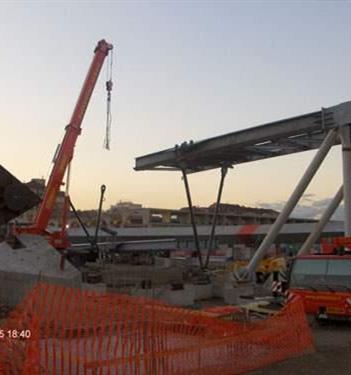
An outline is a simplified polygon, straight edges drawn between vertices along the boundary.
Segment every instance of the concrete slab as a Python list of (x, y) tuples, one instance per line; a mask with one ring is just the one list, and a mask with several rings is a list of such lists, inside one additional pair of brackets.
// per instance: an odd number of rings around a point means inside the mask
[(24, 247), (19, 249), (13, 249), (5, 242), (0, 242), (0, 299), (1, 303), (11, 306), (17, 305), (24, 297), (29, 290), (38, 282), (44, 282), (58, 284), (73, 287), (81, 287), (81, 273), (70, 263), (66, 261), (64, 270), (60, 270), (60, 261), (61, 257), (57, 250), (52, 247), (43, 237), (39, 236), (25, 234), (18, 237)]

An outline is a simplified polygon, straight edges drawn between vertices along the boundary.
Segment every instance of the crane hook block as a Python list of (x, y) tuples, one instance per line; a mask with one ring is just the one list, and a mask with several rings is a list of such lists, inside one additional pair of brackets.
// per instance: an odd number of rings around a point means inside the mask
[(112, 80), (108, 80), (107, 82), (106, 80), (106, 89), (108, 92), (112, 91), (113, 84)]

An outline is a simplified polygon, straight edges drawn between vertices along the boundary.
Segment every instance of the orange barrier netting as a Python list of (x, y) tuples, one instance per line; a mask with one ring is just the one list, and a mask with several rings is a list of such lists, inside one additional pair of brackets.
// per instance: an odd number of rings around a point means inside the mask
[(38, 284), (22, 303), (12, 313), (1, 329), (5, 337), (0, 338), (0, 374), (144, 374), (213, 374), (219, 371), (223, 374), (240, 374), (312, 350), (313, 346), (311, 333), (307, 323), (301, 302), (297, 299), (293, 300), (277, 315), (262, 321), (247, 324), (221, 320), (207, 316), (199, 311), (176, 308), (154, 300), (115, 294), (106, 294), (52, 285)]

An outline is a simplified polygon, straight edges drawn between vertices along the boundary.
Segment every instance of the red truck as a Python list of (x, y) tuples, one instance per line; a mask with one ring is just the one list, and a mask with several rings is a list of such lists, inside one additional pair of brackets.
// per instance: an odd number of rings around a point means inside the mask
[(321, 319), (336, 318), (351, 319), (351, 254), (347, 251), (342, 250), (339, 245), (332, 250), (328, 248), (328, 254), (308, 255), (299, 256), (294, 259), (290, 268), (288, 287), (289, 295), (297, 295), (302, 297), (306, 312), (312, 314)]

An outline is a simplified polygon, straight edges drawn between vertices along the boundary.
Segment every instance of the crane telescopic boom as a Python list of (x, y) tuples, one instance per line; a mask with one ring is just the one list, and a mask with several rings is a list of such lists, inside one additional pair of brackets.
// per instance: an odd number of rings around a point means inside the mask
[(69, 123), (65, 129), (65, 134), (62, 142), (59, 148), (49, 180), (45, 190), (43, 200), (36, 217), (33, 226), (25, 228), (19, 228), (19, 232), (37, 234), (44, 234), (49, 223), (60, 187), (62, 185), (64, 176), (69, 164), (72, 160), (76, 141), (81, 132), (81, 125), (92, 94), (104, 62), (106, 57), (113, 48), (112, 44), (107, 43), (105, 40), (100, 40), (94, 50), (95, 54), (91, 64)]

